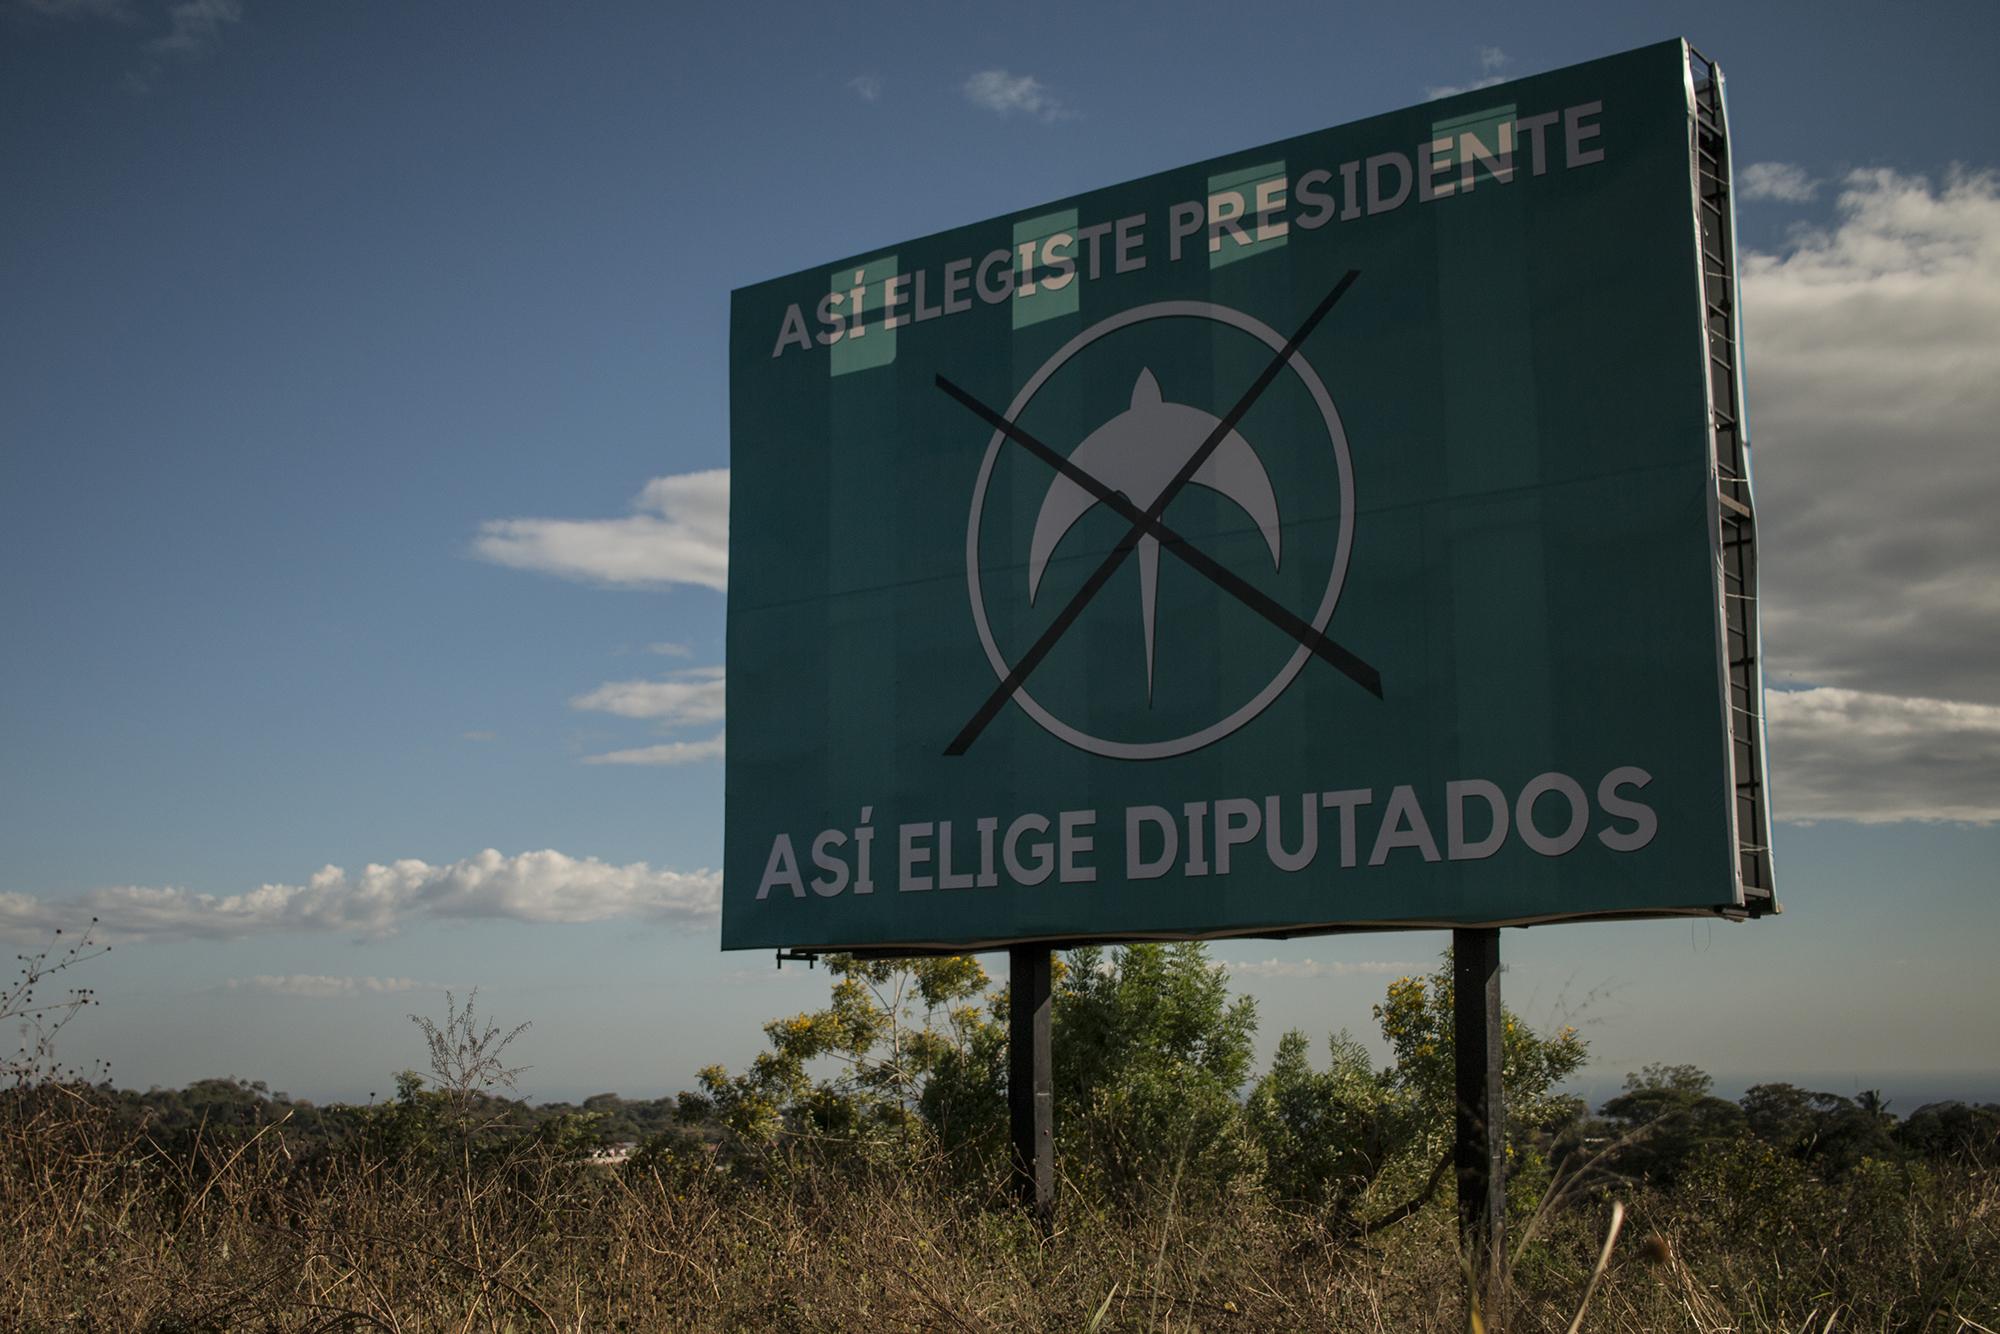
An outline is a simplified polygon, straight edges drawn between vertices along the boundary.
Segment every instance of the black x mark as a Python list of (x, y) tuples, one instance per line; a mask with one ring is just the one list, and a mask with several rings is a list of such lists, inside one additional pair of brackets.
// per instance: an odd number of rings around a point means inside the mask
[(945, 754), (961, 756), (1038, 666), (1144, 536), (1153, 536), (1168, 550), (1376, 696), (1383, 695), (1378, 671), (1206, 555), (1161, 521), (1165, 509), (1227, 437), (1359, 274), (1350, 269), (1320, 302), (1227, 415), (1217, 425), (1145, 511), (1140, 511), (1132, 502), (939, 374), (934, 379), (939, 388), (1128, 521), (1125, 535), (949, 745)]

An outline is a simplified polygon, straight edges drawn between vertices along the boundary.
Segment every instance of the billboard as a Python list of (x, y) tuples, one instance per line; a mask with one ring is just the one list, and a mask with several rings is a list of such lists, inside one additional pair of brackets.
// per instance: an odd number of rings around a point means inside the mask
[(731, 320), (731, 513), (723, 946), (916, 950), (1675, 914), (1752, 915), (1770, 905), (1763, 826), (1754, 621), (1730, 625), (1723, 554), (1749, 504), (1718, 472), (1717, 422), (1738, 423), (1719, 78), (1698, 90), (1684, 44), (1672, 42), (1214, 159), (827, 264), (735, 292)]

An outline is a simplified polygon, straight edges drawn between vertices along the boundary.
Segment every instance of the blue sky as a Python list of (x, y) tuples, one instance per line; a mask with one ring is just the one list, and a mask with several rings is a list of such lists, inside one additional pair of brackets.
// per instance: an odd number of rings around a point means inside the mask
[[(1647, 1060), (1690, 1060), (1723, 1074), (2000, 1097), (1995, 872), (2000, 860), (2000, 477), (1989, 458), (2000, 402), (2000, 194), (1990, 62), (2000, 23), (1991, 5), (1579, 5), (1508, 14), (1470, 5), (1017, 5), (271, 4), (248, 0), (12, 0), (0, 13), (0, 930), (21, 945), (97, 913), (118, 948), (86, 977), (105, 1002), (66, 1034), (64, 1053), (139, 1086), (233, 1073), (313, 1096), (362, 1096), (422, 1054), (406, 1015), (475, 985), (498, 1019), (535, 1022), (519, 1045), (533, 1096), (685, 1088), (703, 1063), (747, 1061), (763, 1021), (822, 996), (823, 976), (716, 949), (721, 786), (728, 292), (739, 285), (1128, 177), (1679, 34), (1719, 60), (1730, 77), (1765, 562), (1777, 856), (1784, 917), (1739, 927), (1663, 922), (1509, 932), (1508, 1001), (1535, 1020), (1582, 1023), (1603, 1088)], [(1443, 937), (1415, 933), (1217, 947), (1264, 1009), (1264, 1030), (1372, 1031), (1366, 1007), (1394, 974), (1429, 966)]]

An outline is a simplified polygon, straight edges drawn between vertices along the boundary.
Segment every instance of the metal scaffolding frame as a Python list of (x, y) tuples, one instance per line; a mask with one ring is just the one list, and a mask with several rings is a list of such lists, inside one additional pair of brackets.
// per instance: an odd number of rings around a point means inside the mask
[(1747, 422), (1744, 416), (1733, 209), (1724, 79), (1717, 64), (1688, 47), (1694, 118), (1694, 147), (1714, 471), (1717, 483), (1717, 554), (1722, 587), (1722, 614), (1737, 863), (1746, 913), (1755, 916), (1777, 911), (1769, 838), (1755, 519)]

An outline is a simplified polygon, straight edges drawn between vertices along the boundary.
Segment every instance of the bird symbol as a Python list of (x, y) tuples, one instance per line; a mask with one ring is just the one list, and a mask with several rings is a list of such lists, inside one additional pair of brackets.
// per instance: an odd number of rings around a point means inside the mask
[[(1142, 510), (1148, 509), (1219, 424), (1217, 417), (1190, 405), (1166, 402), (1150, 369), (1142, 369), (1133, 387), (1129, 408), (1093, 431), (1070, 456), (1073, 463)], [(1232, 429), (1189, 480), (1231, 499), (1251, 517), (1262, 532), (1276, 569), (1280, 561), (1280, 536), (1277, 506), (1269, 477), (1252, 447)], [(1058, 476), (1043, 500), (1033, 532), (1028, 570), (1029, 600), (1034, 601), (1046, 564), (1069, 529), (1099, 501), (1069, 477)], [(1153, 691), (1155, 614), (1159, 555), (1158, 538), (1144, 534), (1137, 545), (1149, 704)]]

